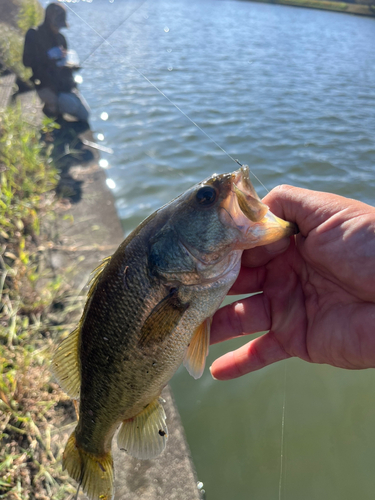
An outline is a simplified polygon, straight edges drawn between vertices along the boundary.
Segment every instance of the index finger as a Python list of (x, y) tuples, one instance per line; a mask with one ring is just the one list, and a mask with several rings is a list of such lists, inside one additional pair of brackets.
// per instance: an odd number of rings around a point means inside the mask
[(239, 274), (235, 282), (227, 295), (239, 295), (244, 294), (255, 293), (261, 291), (263, 287), (265, 276), (265, 268), (263, 267), (253, 268), (255, 269), (242, 266)]
[(267, 298), (261, 293), (233, 303), (226, 306), (218, 310), (213, 317), (210, 342), (212, 344), (218, 343), (229, 339), (244, 335), (252, 334), (271, 329), (271, 321)]

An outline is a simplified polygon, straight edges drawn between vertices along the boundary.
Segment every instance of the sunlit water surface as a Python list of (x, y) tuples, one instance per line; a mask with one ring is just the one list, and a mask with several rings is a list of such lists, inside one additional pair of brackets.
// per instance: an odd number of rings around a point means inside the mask
[[(115, 151), (113, 155), (102, 155), (108, 162), (109, 185), (113, 190), (125, 233), (129, 233), (147, 215), (196, 182), (213, 173), (233, 170), (237, 165), (151, 85), (150, 81), (233, 157), (248, 165), (268, 189), (282, 183), (333, 192), (375, 204), (375, 117), (375, 20), (321, 11), (236, 1), (189, 0), (97, 1), (66, 4), (94, 29), (69, 11), (69, 40), (84, 62), (82, 90), (92, 109), (91, 124), (99, 142)], [(197, 471), (210, 500), (281, 499), (373, 500), (375, 488), (375, 371), (352, 372), (290, 360), (225, 384), (212, 380), (208, 371), (196, 382), (181, 368), (171, 382)], [(245, 343), (242, 339), (211, 347), (208, 365), (223, 352)], [(281, 453), (283, 406), (285, 419), (283, 449)], [(98, 34), (105, 38), (119, 26), (109, 38), (110, 47)], [(266, 191), (255, 181), (260, 196)]]

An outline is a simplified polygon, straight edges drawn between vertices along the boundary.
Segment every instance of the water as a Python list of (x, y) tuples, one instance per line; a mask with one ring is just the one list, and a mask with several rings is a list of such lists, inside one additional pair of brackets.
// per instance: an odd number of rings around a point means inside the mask
[[(128, 17), (109, 39), (111, 47), (70, 11), (68, 40), (84, 62), (82, 91), (92, 107), (92, 125), (104, 145), (113, 149), (115, 154), (103, 156), (125, 233), (133, 229), (143, 218), (186, 188), (210, 174), (233, 170), (237, 165), (140, 75), (140, 71), (233, 157), (247, 163), (268, 189), (283, 183), (341, 194), (375, 204), (375, 143), (374, 139), (375, 71), (375, 20), (328, 12), (235, 1), (189, 0), (152, 1), (97, 0), (66, 4), (105, 38)], [(312, 365), (292, 359), (230, 382), (213, 382), (207, 370), (201, 379), (195, 382), (182, 367), (171, 381), (195, 464), (209, 500), (256, 500), (374, 499), (375, 484), (375, 422), (374, 371), (353, 372)], [(245, 342), (239, 339), (211, 348), (208, 365), (221, 354)], [(285, 405), (283, 464), (281, 471), (282, 419)], [(266, 191), (255, 181), (260, 196)]]

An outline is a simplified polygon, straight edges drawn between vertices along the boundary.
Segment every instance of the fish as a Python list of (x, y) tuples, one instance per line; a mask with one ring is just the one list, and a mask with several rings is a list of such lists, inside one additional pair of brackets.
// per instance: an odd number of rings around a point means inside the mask
[(79, 400), (79, 417), (77, 425), (67, 442), (63, 456), (63, 466), (91, 500), (110, 500), (114, 494), (114, 474), (111, 443), (116, 431), (119, 448), (137, 459), (154, 459), (164, 450), (168, 436), (165, 413), (160, 394), (182, 362), (196, 380), (202, 375), (209, 347), (212, 316), (220, 306), (239, 273), (243, 250), (274, 242), (297, 232), (296, 226), (275, 216), (260, 199), (251, 183), (247, 165), (237, 170), (226, 174), (215, 174), (194, 186), (146, 218), (121, 244), (114, 254), (103, 261), (94, 271), (82, 316), (77, 327), (58, 347), (52, 360), (53, 373), (62, 388), (72, 399)]

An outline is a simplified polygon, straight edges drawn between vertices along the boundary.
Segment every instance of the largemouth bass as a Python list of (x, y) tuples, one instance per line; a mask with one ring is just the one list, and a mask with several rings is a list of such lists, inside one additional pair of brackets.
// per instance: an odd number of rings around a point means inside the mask
[(113, 463), (111, 453), (111, 442), (116, 430), (121, 426), (117, 437), (119, 447), (134, 457), (148, 460), (156, 457), (165, 449), (168, 433), (160, 393), (182, 362), (194, 378), (202, 376), (208, 351), (211, 319), (237, 277), (243, 250), (273, 242), (296, 232), (295, 225), (279, 219), (261, 202), (250, 181), (248, 167), (244, 166), (232, 173), (213, 176), (193, 187), (151, 215), (130, 234), (111, 257), (104, 260), (94, 273), (83, 314), (78, 326), (60, 345), (55, 354), (52, 364), (55, 375), (61, 386), (72, 398), (80, 400), (79, 421), (66, 446), (63, 456), (63, 464), (72, 478), (78, 481), (90, 499), (109, 500), (113, 495)]

